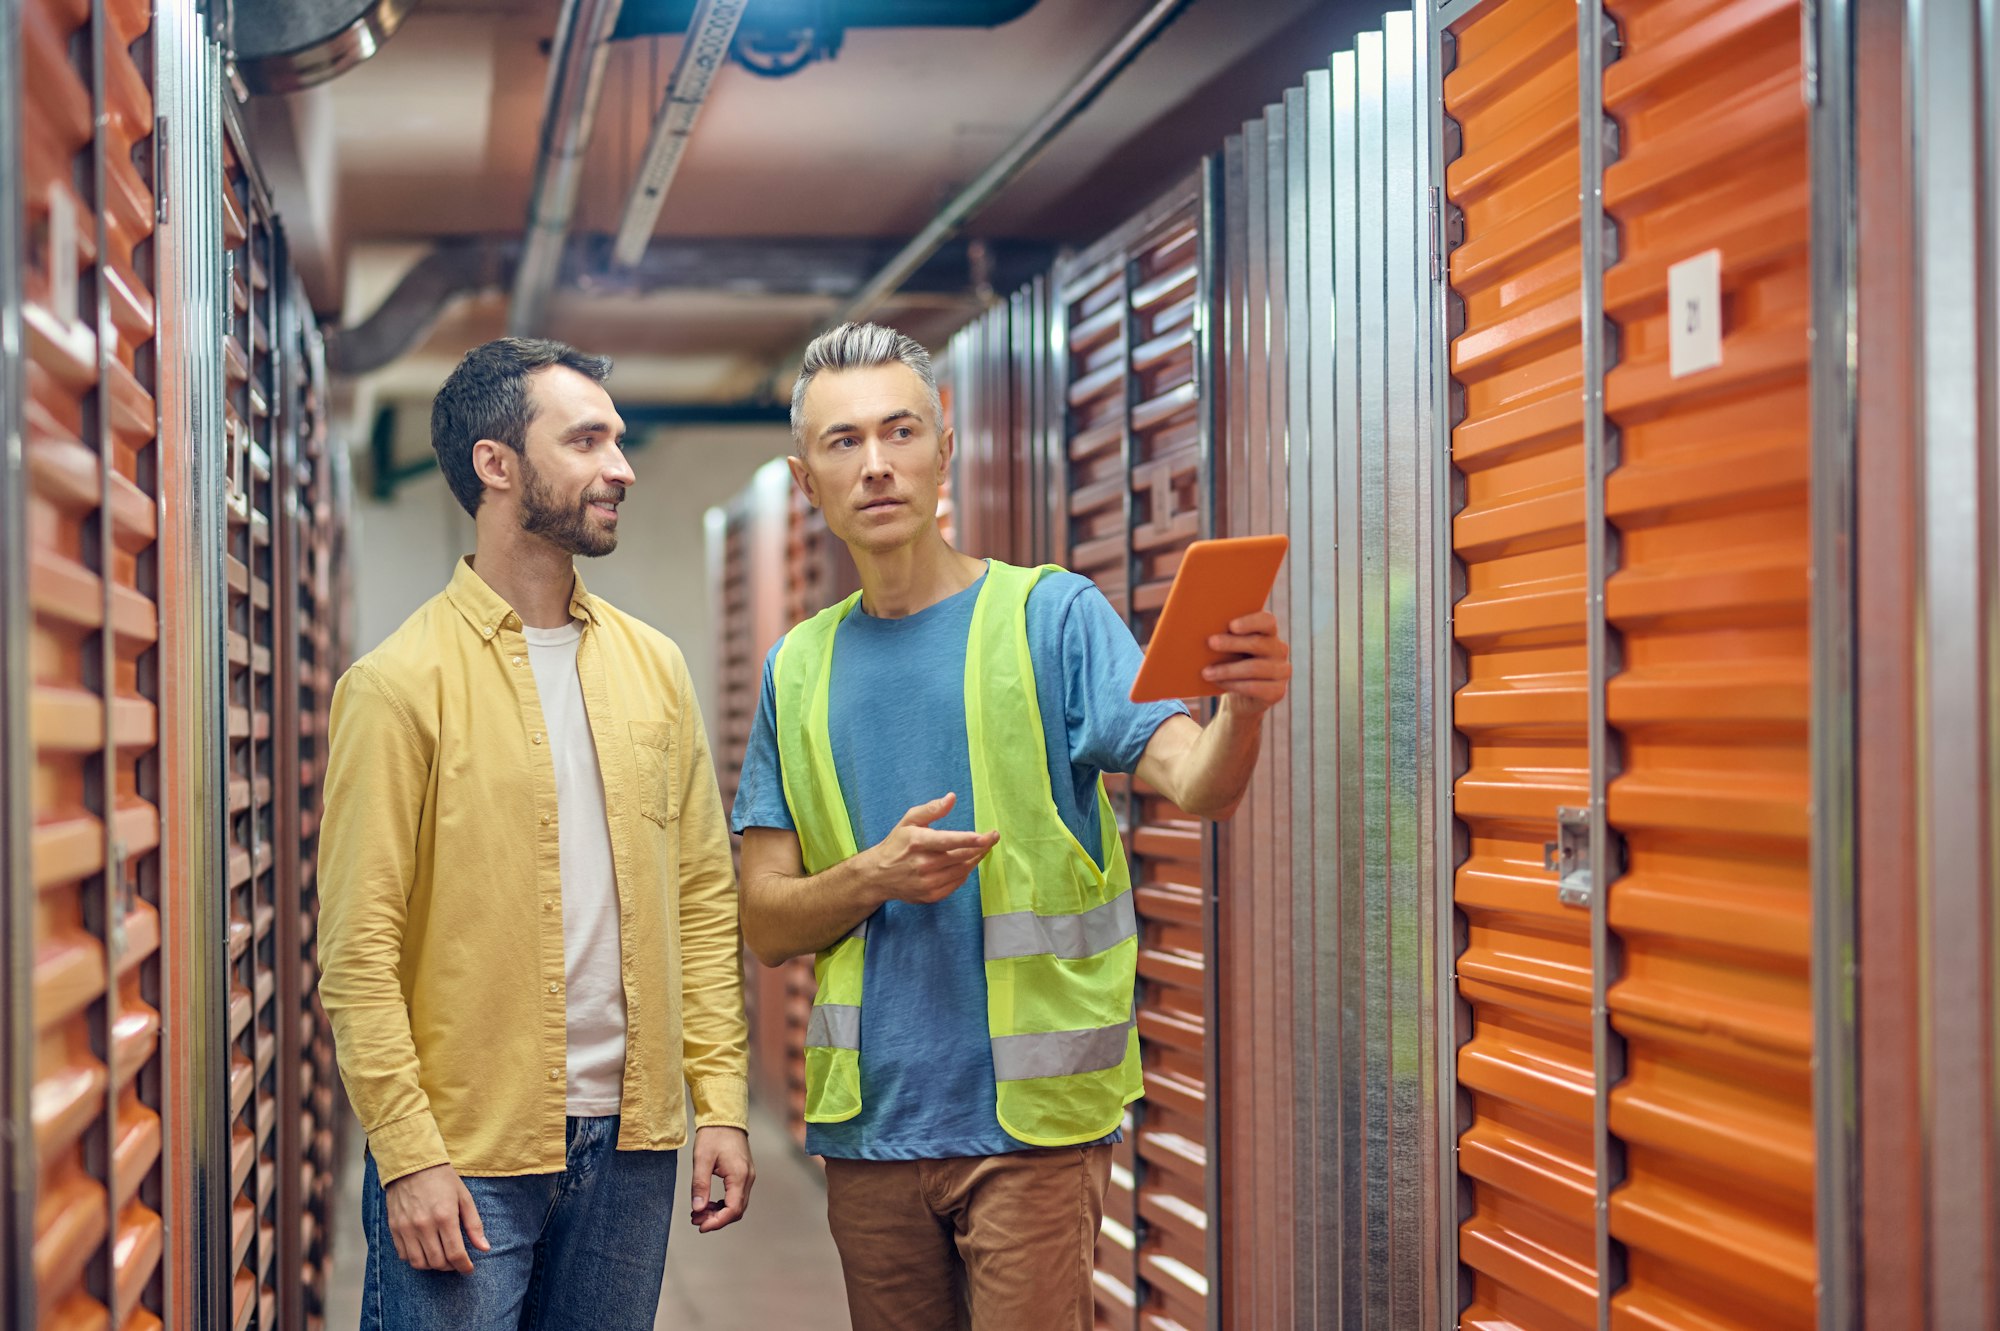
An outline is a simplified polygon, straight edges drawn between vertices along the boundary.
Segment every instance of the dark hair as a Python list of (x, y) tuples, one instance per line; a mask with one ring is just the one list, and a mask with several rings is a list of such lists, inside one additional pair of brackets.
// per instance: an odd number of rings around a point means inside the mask
[(473, 465), (473, 449), (478, 440), (489, 439), (506, 444), (523, 454), (534, 411), (526, 380), (535, 373), (556, 366), (567, 367), (602, 384), (613, 367), (609, 357), (589, 355), (557, 340), (510, 338), (492, 340), (468, 352), (435, 395), (431, 418), (432, 445), (453, 494), (468, 513), (476, 515), (485, 489)]

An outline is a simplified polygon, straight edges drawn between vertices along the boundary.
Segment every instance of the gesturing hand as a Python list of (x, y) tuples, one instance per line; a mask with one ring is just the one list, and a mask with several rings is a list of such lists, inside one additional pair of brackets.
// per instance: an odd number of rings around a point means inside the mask
[(472, 1272), (474, 1267), (466, 1248), (466, 1239), (481, 1252), (490, 1250), (474, 1200), (450, 1163), (417, 1171), (392, 1181), (385, 1188), (387, 1218), (397, 1255), (416, 1270)]
[(911, 808), (886, 838), (865, 853), (869, 858), (868, 869), (884, 898), (926, 904), (942, 900), (958, 888), (998, 841), (999, 832), (943, 831), (930, 826), (956, 806), (955, 793)]

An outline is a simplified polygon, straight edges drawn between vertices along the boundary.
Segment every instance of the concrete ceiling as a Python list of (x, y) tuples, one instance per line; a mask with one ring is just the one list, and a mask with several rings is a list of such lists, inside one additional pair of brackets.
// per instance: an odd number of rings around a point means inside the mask
[[(908, 237), (1005, 146), (1152, 0), (1043, 0), (1024, 17), (997, 29), (851, 30), (837, 58), (775, 81), (729, 65), (718, 76), (657, 229), (681, 237)], [(377, 56), (321, 88), (251, 108), (271, 177), (316, 300), (343, 324), (360, 321), (437, 237), (519, 236), (526, 216), (558, 0), (423, 0)], [(1224, 133), (1323, 59), (1353, 23), (1333, 15), (1347, 6), (1302, 0), (1198, 0), (968, 231), (971, 235), (1087, 243), (1216, 146)], [(548, 333), (621, 358), (620, 393), (664, 400), (727, 400), (755, 390), (773, 361), (837, 307), (826, 298), (680, 291), (647, 295), (559, 295)], [(646, 38), (614, 45), (571, 234), (614, 231), (680, 39)], [(410, 355), (358, 384), (360, 398), (425, 399), (461, 351), (502, 331), (506, 299), (500, 294), (459, 301)], [(904, 298), (880, 313), (922, 338), (941, 339), (978, 309), (969, 296)]]

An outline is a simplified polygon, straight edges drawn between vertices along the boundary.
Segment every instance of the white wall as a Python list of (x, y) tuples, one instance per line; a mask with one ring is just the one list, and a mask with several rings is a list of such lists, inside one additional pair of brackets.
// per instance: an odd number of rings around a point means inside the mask
[[(673, 637), (684, 652), (712, 732), (715, 725), (710, 576), (706, 564), (704, 511), (740, 492), (760, 465), (789, 451), (789, 435), (783, 427), (722, 427), (658, 432), (629, 455), (637, 480), (621, 513), (619, 548), (609, 557), (579, 562), (589, 590)], [(473, 526), (437, 472), (407, 483), (386, 503), (371, 499), (368, 460), (357, 457), (354, 553), (358, 653), (370, 650), (449, 581), (456, 559), (473, 549)], [(418, 445), (403, 444), (405, 457), (419, 456)]]

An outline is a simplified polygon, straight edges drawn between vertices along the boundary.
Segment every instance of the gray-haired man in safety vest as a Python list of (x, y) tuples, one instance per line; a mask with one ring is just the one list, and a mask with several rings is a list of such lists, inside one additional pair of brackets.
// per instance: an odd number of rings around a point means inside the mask
[(752, 949), (767, 965), (814, 952), (819, 987), (807, 1037), (807, 1149), (827, 1159), (828, 1208), (856, 1331), (960, 1325), (1045, 1331), (1092, 1326), (1092, 1256), (1120, 1122), (1142, 1090), (1133, 1008), (1138, 939), (1128, 871), (1100, 773), (1133, 772), (1192, 815), (1225, 818), (1242, 798), (1258, 752), (1263, 714), (1287, 692), (1288, 652), (1269, 613), (1241, 619), (1213, 644), (1242, 658), (1210, 671), (1226, 694), (1213, 723), (1202, 728), (1178, 705), (1128, 701), (1141, 654), (1126, 625), (1088, 579), (1058, 569), (1018, 569), (956, 552), (941, 537), (936, 513), (953, 446), (925, 349), (887, 327), (845, 324), (811, 343), (793, 392), (794, 479), (856, 559), (864, 591), (795, 628), (771, 653), (732, 821), (742, 836), (743, 929)]

